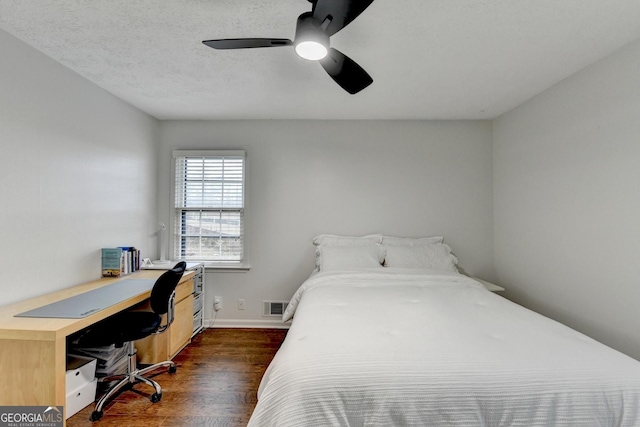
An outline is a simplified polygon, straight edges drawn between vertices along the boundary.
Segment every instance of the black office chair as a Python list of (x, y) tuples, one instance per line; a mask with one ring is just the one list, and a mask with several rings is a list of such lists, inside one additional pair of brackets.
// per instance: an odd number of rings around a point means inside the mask
[[(91, 421), (96, 421), (103, 417), (103, 407), (107, 401), (127, 385), (142, 382), (154, 388), (155, 392), (149, 397), (153, 404), (161, 400), (162, 390), (159, 384), (143, 375), (161, 367), (169, 367), (169, 373), (175, 373), (176, 367), (172, 361), (164, 361), (141, 369), (137, 369), (134, 341), (144, 338), (150, 335), (164, 332), (172, 322), (174, 318), (174, 307), (175, 289), (181, 278), (186, 268), (186, 262), (179, 262), (172, 269), (165, 272), (157, 279), (151, 292), (149, 300), (152, 311), (125, 311), (114, 315), (90, 327), (78, 340), (77, 345), (81, 347), (108, 346), (114, 344), (117, 348), (127, 344), (129, 361), (127, 373), (122, 375), (117, 375), (101, 378), (99, 382), (110, 382), (119, 380), (97, 403), (95, 408), (90, 417)], [(162, 314), (167, 314), (166, 323), (162, 324)]]

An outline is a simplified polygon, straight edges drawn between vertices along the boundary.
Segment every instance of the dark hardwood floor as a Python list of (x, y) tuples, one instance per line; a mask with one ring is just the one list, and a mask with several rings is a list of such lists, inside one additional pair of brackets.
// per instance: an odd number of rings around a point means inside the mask
[(82, 410), (67, 420), (67, 427), (155, 426), (168, 427), (245, 427), (256, 404), (256, 394), (262, 375), (285, 337), (287, 330), (261, 329), (207, 329), (193, 339), (193, 341), (173, 359), (178, 368), (175, 375), (162, 371), (152, 377), (163, 387), (162, 401), (154, 404), (147, 398), (154, 390), (143, 384), (137, 384), (133, 390), (124, 391), (104, 409), (103, 419), (92, 423), (89, 419), (93, 405)]

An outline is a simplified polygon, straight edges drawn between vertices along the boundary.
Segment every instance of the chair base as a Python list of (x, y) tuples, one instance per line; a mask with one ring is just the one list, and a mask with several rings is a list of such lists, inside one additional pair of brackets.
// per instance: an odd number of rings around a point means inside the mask
[(166, 361), (158, 363), (139, 369), (137, 368), (136, 357), (136, 351), (133, 340), (127, 343), (128, 347), (128, 366), (127, 373), (100, 378), (99, 382), (107, 382), (118, 381), (118, 383), (111, 387), (98, 401), (90, 418), (91, 421), (96, 421), (103, 417), (103, 407), (110, 399), (118, 394), (124, 387), (141, 382), (153, 387), (155, 392), (150, 397), (150, 402), (155, 403), (162, 399), (162, 387), (155, 381), (145, 377), (143, 375), (160, 368), (168, 368), (168, 373), (175, 373), (177, 368), (174, 362), (170, 361)]

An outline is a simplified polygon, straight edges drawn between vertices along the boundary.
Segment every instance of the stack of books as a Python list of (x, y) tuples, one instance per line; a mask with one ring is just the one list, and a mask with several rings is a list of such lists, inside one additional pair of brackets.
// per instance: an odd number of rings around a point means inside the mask
[(119, 247), (115, 248), (102, 248), (102, 277), (119, 277), (140, 270), (140, 251), (134, 247)]

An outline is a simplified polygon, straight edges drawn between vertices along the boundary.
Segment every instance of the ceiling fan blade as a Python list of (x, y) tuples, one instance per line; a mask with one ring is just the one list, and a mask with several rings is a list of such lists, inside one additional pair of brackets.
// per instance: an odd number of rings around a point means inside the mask
[(292, 40), (286, 39), (262, 38), (242, 38), (238, 39), (228, 39), (208, 40), (201, 42), (204, 44), (215, 49), (234, 49), (255, 48), (272, 47), (289, 46), (293, 44)]
[(369, 74), (361, 67), (351, 59), (334, 48), (330, 48), (327, 56), (323, 59), (319, 61), (324, 69), (333, 79), (337, 83), (345, 90), (351, 94), (355, 94), (370, 85), (373, 81)]
[(314, 18), (323, 23), (328, 16), (332, 18), (331, 22), (326, 29), (325, 33), (330, 36), (336, 33), (346, 26), (363, 12), (374, 0), (318, 0), (314, 2), (312, 13)]

